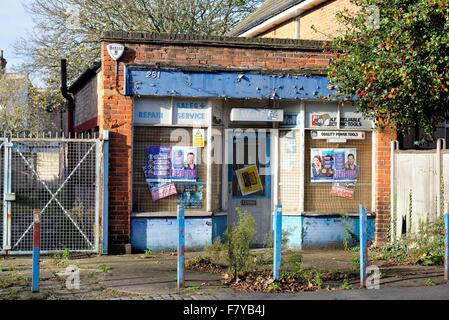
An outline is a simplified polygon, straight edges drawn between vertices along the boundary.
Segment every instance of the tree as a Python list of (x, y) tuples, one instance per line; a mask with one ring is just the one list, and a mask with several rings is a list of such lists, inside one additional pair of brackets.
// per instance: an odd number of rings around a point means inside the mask
[(59, 62), (62, 57), (67, 57), (69, 74), (72, 80), (100, 57), (99, 40), (104, 32), (114, 30), (155, 32), (166, 33), (191, 33), (209, 35), (221, 35), (227, 32), (246, 15), (253, 10), (263, 0), (184, 0), (180, 1), (166, 0), (33, 0), (26, 8), (33, 18), (35, 23), (35, 30), (16, 44), (16, 53), (26, 60), (21, 69), (42, 79), (47, 86), (57, 88), (59, 84)]
[[(375, 121), (378, 126), (387, 127), (406, 134), (411, 126), (419, 125), (430, 140), (437, 124), (447, 119), (449, 107), (449, 6), (447, 0), (350, 0), (360, 8), (355, 12), (343, 11), (338, 13), (337, 18), (345, 26), (345, 32), (336, 36), (333, 40), (334, 52), (329, 68), (329, 79), (345, 100), (354, 103), (364, 116)], [(372, 23), (373, 8), (378, 11), (379, 20)]]
[(37, 89), (31, 84), (26, 75), (22, 74), (0, 73), (0, 130), (9, 133), (16, 134), (28, 132), (39, 132), (54, 129), (55, 125), (53, 122), (54, 118), (51, 113), (55, 107), (59, 106), (61, 101), (51, 101), (55, 97), (42, 90)]

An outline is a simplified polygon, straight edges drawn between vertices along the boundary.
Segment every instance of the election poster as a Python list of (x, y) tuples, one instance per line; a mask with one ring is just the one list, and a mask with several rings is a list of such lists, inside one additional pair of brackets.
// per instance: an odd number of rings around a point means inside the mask
[(340, 149), (311, 149), (311, 182), (335, 182), (356, 181), (358, 173), (357, 158), (356, 148), (344, 148)]
[(201, 209), (203, 206), (203, 198), (204, 184), (200, 182), (193, 183), (186, 183), (176, 184), (178, 194), (178, 198), (184, 205), (185, 209)]
[(195, 182), (197, 179), (197, 147), (179, 147), (175, 146), (177, 147), (172, 147), (172, 180), (175, 182)]
[(146, 165), (144, 169), (145, 176), (148, 183), (152, 183), (155, 182), (159, 183), (166, 182), (170, 182), (171, 178), (171, 174), (172, 162), (171, 164), (172, 151), (171, 147), (155, 146), (149, 146), (147, 149), (147, 160)]
[(331, 195), (335, 197), (339, 197), (351, 200), (354, 196), (355, 188), (355, 183), (335, 182), (332, 186), (331, 191)]
[(156, 184), (152, 184), (152, 187), (150, 187), (151, 196), (153, 201), (157, 201), (164, 198), (177, 194), (177, 192), (176, 187), (174, 183), (168, 183), (166, 184), (161, 184), (163, 185)]
[(242, 195), (245, 196), (251, 194), (256, 193), (263, 190), (263, 187), (258, 170), (256, 165), (252, 165), (246, 167), (242, 169), (236, 170), (237, 179)]

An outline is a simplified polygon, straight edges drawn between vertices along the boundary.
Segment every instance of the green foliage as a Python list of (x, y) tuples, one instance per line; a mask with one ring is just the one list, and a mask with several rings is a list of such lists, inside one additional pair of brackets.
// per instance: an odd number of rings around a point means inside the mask
[(390, 243), (381, 248), (372, 250), (373, 257), (376, 259), (388, 260), (392, 260), (400, 262), (410, 262), (415, 264), (428, 265), (438, 265), (443, 263), (444, 259), (444, 236), (445, 232), (443, 216), (439, 216), (435, 222), (420, 222), (417, 234), (408, 234), (401, 237), (401, 238)]
[(70, 252), (68, 248), (66, 248), (61, 252), (57, 252), (53, 254), (53, 263), (57, 265), (58, 267), (63, 268), (68, 266), (68, 262), (70, 258)]
[(227, 261), (231, 269), (231, 271), (235, 279), (242, 273), (247, 271), (251, 263), (250, 254), (250, 246), (256, 234), (256, 224), (254, 219), (249, 212), (243, 212), (240, 208), (236, 208), (237, 214), (237, 223), (228, 227), (225, 234), (225, 245), (227, 252)]
[(213, 262), (218, 263), (222, 257), (225, 251), (225, 247), (221, 241), (221, 237), (217, 237), (211, 245), (206, 245), (204, 249), (206, 255), (210, 257)]
[(99, 270), (104, 273), (106, 273), (112, 268), (109, 265), (105, 264), (101, 264), (98, 266), (98, 270)]
[(210, 257), (207, 257), (199, 255), (200, 256), (196, 256), (189, 261), (189, 265), (193, 266), (198, 265), (206, 264), (207, 265), (211, 264), (211, 262), (212, 262)]
[[(337, 17), (347, 31), (335, 37), (333, 41), (334, 51), (329, 68), (329, 80), (338, 90), (344, 101), (353, 102), (366, 118), (374, 120), (377, 126), (382, 128), (386, 127), (406, 133), (412, 125), (420, 125), (430, 141), (437, 124), (444, 121), (449, 103), (449, 6), (447, 1), (417, 0), (350, 0), (361, 9), (355, 12), (345, 10), (338, 13)], [(380, 11), (378, 24), (368, 23), (373, 16), (373, 5)]]
[(425, 285), (428, 286), (434, 286), (436, 285), (434, 281), (433, 280), (429, 278), (429, 279), (426, 280)]
[(149, 258), (153, 256), (154, 254), (152, 250), (148, 249), (146, 251), (145, 249), (144, 256), (145, 258)]
[(351, 290), (352, 289), (352, 285), (349, 283), (347, 279), (345, 279), (342, 284), (341, 287), (341, 289), (347, 290)]

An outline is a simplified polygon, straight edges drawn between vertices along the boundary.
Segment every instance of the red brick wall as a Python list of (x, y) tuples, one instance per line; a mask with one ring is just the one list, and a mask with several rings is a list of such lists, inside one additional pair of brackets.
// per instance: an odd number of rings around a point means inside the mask
[(390, 157), (390, 143), (392, 140), (396, 140), (396, 133), (386, 129), (385, 130), (377, 132), (376, 137), (377, 151), (376, 168), (376, 208), (375, 231), (375, 245), (380, 246), (388, 240), (388, 229), (390, 225), (390, 170), (391, 166)]
[(96, 121), (91, 121), (96, 118), (98, 114), (98, 99), (97, 86), (98, 76), (95, 76), (87, 82), (80, 90), (75, 93), (75, 101), (76, 105), (74, 118), (75, 124), (75, 129), (80, 128), (83, 130), (75, 130), (80, 132), (91, 128), (97, 125)]

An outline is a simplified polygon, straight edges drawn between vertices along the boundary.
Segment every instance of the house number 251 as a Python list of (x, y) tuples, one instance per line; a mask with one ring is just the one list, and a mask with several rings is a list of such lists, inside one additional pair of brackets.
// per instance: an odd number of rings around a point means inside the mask
[(148, 71), (146, 75), (146, 78), (159, 79), (161, 75), (161, 72), (159, 71)]

